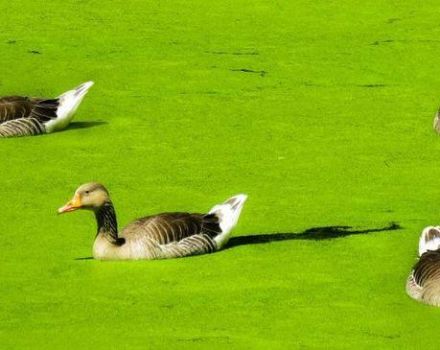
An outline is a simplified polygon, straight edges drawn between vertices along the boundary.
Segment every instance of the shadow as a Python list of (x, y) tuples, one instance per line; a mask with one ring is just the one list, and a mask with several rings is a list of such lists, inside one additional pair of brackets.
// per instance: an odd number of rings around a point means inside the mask
[(317, 227), (308, 229), (300, 233), (282, 233), (262, 234), (232, 237), (224, 248), (227, 249), (241, 245), (256, 244), (261, 244), (280, 241), (295, 240), (313, 240), (317, 241), (322, 240), (326, 240), (345, 237), (352, 235), (369, 234), (369, 233), (389, 231), (399, 230), (403, 228), (399, 224), (392, 222), (388, 226), (380, 228), (362, 229), (354, 229), (353, 231), (351, 226), (339, 226)]
[(82, 129), (95, 127), (103, 125), (108, 124), (107, 122), (103, 121), (77, 121), (75, 122), (71, 122), (67, 128), (67, 130), (69, 130)]
[(87, 257), (82, 257), (76, 258), (73, 260), (93, 260), (93, 257), (91, 256)]
[(386, 84), (382, 84), (379, 83), (375, 84), (360, 84), (355, 86), (366, 88), (376, 88), (387, 87), (387, 85)]
[(255, 70), (244, 68), (240, 68), (242, 69), (230, 69), (230, 71), (237, 72), (242, 72), (247, 73), (258, 74), (262, 77), (264, 77), (268, 72), (264, 70)]

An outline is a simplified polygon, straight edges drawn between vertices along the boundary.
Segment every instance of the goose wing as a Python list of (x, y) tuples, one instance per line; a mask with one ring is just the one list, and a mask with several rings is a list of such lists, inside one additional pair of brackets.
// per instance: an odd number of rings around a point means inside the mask
[(412, 274), (413, 281), (415, 282), (418, 287), (423, 288), (428, 284), (432, 284), (435, 280), (440, 288), (440, 251), (431, 251), (431, 250), (424, 253), (414, 267)]
[(24, 136), (41, 134), (46, 132), (44, 124), (45, 123), (57, 117), (58, 100), (54, 99), (52, 100), (34, 99), (26, 97), (16, 96), (9, 96), (7, 97), (0, 98), (0, 137)]
[(16, 96), (8, 96), (0, 98), (0, 123), (16, 119), (29, 117), (31, 112), (33, 108), (34, 102), (30, 100), (30, 99), (26, 97)]
[(34, 118), (40, 122), (46, 122), (57, 117), (57, 109), (59, 105), (58, 99), (40, 99), (17, 96), (9, 96), (7, 97), (0, 98), (0, 123), (23, 118)]
[(418, 261), (408, 279), (406, 288), (409, 295), (415, 299), (431, 305), (440, 306), (440, 251), (434, 251), (430, 250), (423, 254)]
[(121, 236), (127, 238), (143, 236), (150, 239), (161, 245), (165, 245), (175, 242), (179, 242), (189, 237), (202, 234), (211, 238), (217, 236), (221, 231), (218, 222), (218, 218), (214, 215), (210, 214), (206, 215), (201, 214), (179, 213), (164, 213), (139, 219), (130, 224), (122, 231)]

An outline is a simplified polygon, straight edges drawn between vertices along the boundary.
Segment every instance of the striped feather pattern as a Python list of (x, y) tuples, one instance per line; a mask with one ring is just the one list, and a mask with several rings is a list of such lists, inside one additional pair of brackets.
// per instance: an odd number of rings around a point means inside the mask
[(98, 234), (102, 233), (105, 238), (111, 243), (119, 245), (120, 244), (120, 240), (118, 236), (118, 229), (116, 215), (113, 204), (111, 202), (107, 202), (95, 212), (98, 228)]
[(128, 235), (134, 234), (142, 232), (161, 244), (165, 244), (173, 242), (179, 241), (194, 234), (204, 233), (211, 237), (216, 235), (221, 232), (218, 224), (218, 220), (214, 215), (210, 215), (183, 213), (164, 213), (152, 216), (136, 220), (124, 229), (123, 234)]
[(14, 96), (0, 98), (0, 137), (6, 137), (25, 136), (41, 134), (47, 132), (43, 124), (44, 123), (57, 117), (58, 100), (54, 99), (46, 100), (38, 99), (34, 99), (26, 97)]
[(428, 251), (422, 255), (414, 267), (412, 273), (408, 279), (407, 284), (407, 290), (409, 295), (416, 299), (432, 305), (440, 306), (440, 251)]
[(34, 118), (18, 118), (20, 119), (10, 120), (0, 124), (0, 137), (11, 137), (28, 136), (37, 135), (45, 133), (45, 127), (41, 122)]
[(121, 236), (128, 242), (133, 241), (140, 242), (144, 241), (154, 255), (154, 258), (168, 258), (210, 253), (216, 250), (217, 246), (213, 238), (218, 235), (221, 231), (216, 217), (212, 215), (192, 214), (186, 213), (165, 213), (140, 219), (130, 224), (122, 231)]
[(198, 255), (202, 254), (211, 253), (217, 250), (217, 246), (214, 240), (209, 236), (205, 234), (197, 234), (186, 238), (178, 242), (173, 242), (161, 247), (162, 253), (162, 258), (170, 258), (183, 257), (193, 255)]

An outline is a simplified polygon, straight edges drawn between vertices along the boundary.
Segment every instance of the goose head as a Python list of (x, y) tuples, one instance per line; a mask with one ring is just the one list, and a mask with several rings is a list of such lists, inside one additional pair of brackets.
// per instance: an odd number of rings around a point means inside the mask
[(59, 214), (74, 211), (80, 209), (92, 210), (96, 212), (98, 209), (111, 202), (108, 191), (102, 184), (96, 183), (87, 183), (80, 186), (75, 192), (73, 197), (67, 204), (57, 210)]

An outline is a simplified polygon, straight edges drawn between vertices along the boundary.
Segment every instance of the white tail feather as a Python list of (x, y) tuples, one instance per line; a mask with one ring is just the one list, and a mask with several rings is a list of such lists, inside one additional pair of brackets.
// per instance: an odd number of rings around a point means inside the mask
[(440, 248), (440, 227), (438, 227), (430, 226), (425, 228), (422, 232), (419, 242), (419, 256), (420, 256), (424, 253), (430, 250), (436, 250)]
[(59, 102), (59, 106), (57, 110), (57, 118), (51, 120), (45, 124), (46, 132), (50, 133), (54, 131), (64, 129), (71, 121), (75, 113), (83, 98), (94, 83), (93, 81), (89, 81), (80, 85), (76, 88), (68, 91), (58, 97)]
[(216, 205), (210, 210), (209, 214), (215, 214), (219, 219), (219, 225), (222, 231), (223, 232), (214, 238), (216, 242), (219, 249), (227, 242), (229, 238), (229, 234), (234, 227), (237, 223), (243, 206), (247, 198), (247, 196), (243, 194), (239, 194), (229, 199), (222, 204)]

